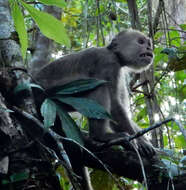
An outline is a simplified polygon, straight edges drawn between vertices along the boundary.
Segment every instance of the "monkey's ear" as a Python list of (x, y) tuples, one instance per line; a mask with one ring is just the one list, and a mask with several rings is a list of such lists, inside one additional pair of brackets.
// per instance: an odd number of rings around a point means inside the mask
[(116, 50), (118, 45), (118, 41), (117, 38), (114, 38), (111, 42), (107, 47), (109, 50), (115, 51)]

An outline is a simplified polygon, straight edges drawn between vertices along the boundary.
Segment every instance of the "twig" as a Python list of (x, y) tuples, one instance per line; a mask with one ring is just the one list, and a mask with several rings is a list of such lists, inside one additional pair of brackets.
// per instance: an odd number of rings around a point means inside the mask
[(144, 181), (146, 189), (147, 190), (148, 190), (148, 186), (147, 179), (145, 171), (144, 166), (141, 155), (140, 154), (138, 150), (139, 149), (137, 149), (135, 144), (132, 144), (132, 145), (134, 149), (137, 154), (140, 164), (141, 168)]
[(167, 119), (161, 122), (155, 124), (147, 128), (140, 131), (135, 134), (130, 136), (129, 138), (129, 142), (130, 141), (144, 135), (146, 133), (161, 126), (162, 125), (171, 121), (174, 121), (174, 118), (171, 118)]
[(186, 142), (186, 128), (185, 130), (181, 123), (174, 119), (174, 121), (178, 126), (184, 137), (184, 138)]
[(149, 98), (152, 96), (149, 94), (147, 94), (142, 91), (134, 89), (132, 89), (132, 92), (141, 93), (145, 96)]
[(129, 143), (131, 141), (142, 136), (146, 133), (154, 129), (159, 127), (164, 124), (171, 121), (175, 121), (176, 120), (172, 118), (168, 118), (170, 119), (167, 119), (161, 122), (157, 123), (153, 125), (148, 128), (142, 130), (133, 135), (129, 136), (125, 135), (127, 136), (120, 137), (110, 141), (102, 145), (100, 145), (100, 149), (108, 148), (109, 147), (113, 145), (122, 145), (128, 150), (134, 150), (133, 146)]
[(10, 71), (22, 71), (27, 74), (28, 74), (28, 73), (27, 69), (20, 67), (12, 67), (11, 66)]
[(132, 86), (132, 90), (134, 90), (140, 87), (141, 86), (148, 84), (149, 82), (150, 81), (146, 80), (141, 83), (133, 87)]
[(156, 30), (164, 30), (173, 31), (177, 31), (181, 33), (186, 33), (186, 31), (177, 29), (172, 29), (168, 28), (164, 29), (166, 28), (159, 28)]
[(156, 86), (165, 75), (169, 73), (168, 72), (170, 71), (167, 70), (163, 71), (163, 73), (161, 75), (156, 81), (152, 88), (151, 92), (153, 92)]

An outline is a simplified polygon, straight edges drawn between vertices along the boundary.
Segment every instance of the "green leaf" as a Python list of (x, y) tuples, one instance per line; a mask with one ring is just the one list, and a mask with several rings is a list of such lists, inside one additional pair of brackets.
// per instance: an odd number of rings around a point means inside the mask
[(25, 58), (28, 45), (28, 41), (26, 27), (24, 22), (24, 18), (22, 13), (17, 3), (17, 1), (11, 0), (9, 0), (11, 9), (12, 16), (14, 21), (15, 28), (17, 32), (19, 37), (19, 41), (21, 46), (21, 50), (23, 58), (23, 59)]
[(154, 60), (154, 64), (157, 65), (160, 61), (167, 62), (168, 61), (168, 57), (161, 53), (161, 51), (164, 49), (160, 47), (156, 48), (154, 50), (155, 57)]
[(186, 24), (181, 24), (179, 25), (182, 30), (186, 31)]
[(186, 98), (186, 85), (182, 85), (184, 86), (180, 86), (182, 87), (178, 89), (178, 98), (181, 100), (179, 101), (184, 101)]
[(178, 49), (178, 53), (180, 53), (180, 52), (185, 54), (186, 57), (186, 45), (181, 45)]
[(159, 31), (155, 33), (154, 38), (156, 40), (160, 39), (164, 34), (162, 31)]
[(25, 90), (29, 90), (30, 91), (32, 87), (41, 89), (43, 91), (45, 90), (40, 86), (36, 84), (28, 82), (24, 82), (24, 83), (19, 84), (15, 87), (14, 91), (14, 95), (15, 94), (21, 91)]
[(66, 111), (63, 110), (62, 106), (57, 105), (57, 112), (60, 118), (63, 130), (65, 134), (68, 138), (72, 139), (77, 142), (83, 146), (84, 145), (81, 132), (80, 131), (80, 130), (74, 121), (69, 115)]
[(79, 112), (86, 116), (86, 117), (91, 118), (102, 119), (106, 119), (111, 118), (110, 114), (100, 105), (94, 101), (90, 99), (85, 98), (67, 97), (58, 97), (56, 96), (57, 99), (63, 103), (71, 105), (74, 108)]
[(29, 83), (31, 88), (38, 88), (43, 91), (45, 90), (39, 85), (34, 83)]
[(177, 135), (175, 139), (174, 139), (176, 146), (176, 147), (183, 148), (183, 150), (186, 146), (186, 142), (183, 135), (179, 135), (178, 137)]
[(184, 81), (186, 77), (185, 71), (179, 71), (175, 73), (176, 82), (177, 81), (179, 81), (184, 82)]
[(30, 175), (29, 174), (28, 172), (23, 172), (21, 173), (16, 173), (10, 176), (10, 178), (11, 182), (15, 182), (22, 181), (28, 179)]
[(52, 39), (61, 44), (65, 44), (68, 47), (70, 47), (70, 41), (68, 37), (62, 22), (58, 20), (53, 16), (49, 14), (38, 10), (31, 6), (27, 4), (22, 1), (20, 1), (22, 4), (27, 10), (30, 14), (31, 16), (35, 21), (43, 34), (49, 38)]
[(143, 119), (144, 117), (147, 113), (146, 107), (142, 109), (137, 115), (137, 122)]
[(2, 183), (3, 185), (10, 184), (10, 183), (22, 181), (28, 179), (30, 175), (28, 172), (21, 172), (23, 173), (18, 173), (12, 174), (9, 178), (9, 180), (4, 179), (6, 180), (2, 180)]
[(60, 8), (64, 8), (66, 6), (66, 2), (63, 0), (37, 0), (40, 2), (46, 5), (50, 5), (54, 6), (52, 5), (59, 7)]
[[(181, 44), (181, 40), (180, 35), (178, 31), (169, 31), (169, 36), (171, 41), (171, 45), (174, 46), (179, 47)], [(176, 29), (173, 27), (171, 27), (171, 29)]]
[(11, 112), (9, 113), (15, 112), (11, 110), (3, 107), (1, 105), (0, 107), (0, 111), (7, 112)]
[(31, 88), (30, 89), (30, 84), (28, 83), (20, 83), (22, 84), (18, 84), (14, 89), (14, 94), (15, 94), (21, 91), (26, 90), (30, 90)]
[(79, 79), (81, 80), (76, 80), (61, 86), (55, 87), (51, 89), (50, 88), (50, 93), (51, 92), (61, 95), (65, 95), (74, 94), (90, 90), (95, 88), (103, 84), (107, 83), (107, 81), (94, 79)]
[(47, 128), (53, 126), (56, 118), (56, 105), (54, 101), (53, 103), (53, 101), (49, 99), (44, 99), (46, 100), (42, 103), (41, 108), (41, 114), (44, 118), (44, 126)]
[(108, 173), (104, 171), (95, 169), (95, 171), (94, 169), (91, 173), (91, 181), (93, 185), (94, 188), (100, 190), (113, 190), (114, 188), (115, 183), (114, 181)]

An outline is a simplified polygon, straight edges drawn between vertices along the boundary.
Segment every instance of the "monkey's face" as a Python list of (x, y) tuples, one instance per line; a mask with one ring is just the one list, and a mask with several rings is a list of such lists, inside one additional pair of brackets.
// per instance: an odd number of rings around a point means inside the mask
[(141, 33), (136, 31), (128, 31), (123, 34), (124, 35), (120, 35), (117, 37), (117, 41), (119, 46), (117, 52), (119, 51), (120, 60), (122, 61), (121, 65), (126, 66), (136, 72), (140, 72), (143, 70), (147, 69), (152, 62), (154, 57), (152, 49), (152, 43), (150, 39)]

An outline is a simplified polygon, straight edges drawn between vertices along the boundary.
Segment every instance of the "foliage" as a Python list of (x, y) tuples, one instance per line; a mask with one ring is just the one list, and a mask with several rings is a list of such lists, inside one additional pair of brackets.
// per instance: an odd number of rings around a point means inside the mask
[[(28, 47), (28, 43), (26, 27), (24, 22), (24, 18), (21, 10), (19, 6), (23, 6), (28, 12), (30, 15), (35, 21), (43, 34), (49, 38), (54, 40), (59, 43), (62, 44), (67, 45), (65, 46), (70, 47), (70, 42), (67, 34), (66, 33), (65, 29), (61, 21), (57, 20), (56, 18), (49, 14), (41, 11), (28, 4), (21, 0), (18, 1), (14, 0), (9, 0), (12, 14), (14, 21), (15, 28), (18, 34), (22, 52), (23, 58), (25, 58), (27, 49)], [(42, 3), (49, 5), (54, 5), (60, 7), (64, 7), (66, 2), (62, 1), (43, 1), (41, 0)]]
[(69, 105), (82, 114), (87, 117), (92, 118), (100, 119), (111, 118), (110, 114), (106, 112), (104, 108), (100, 105), (94, 101), (90, 99), (84, 98), (73, 97), (75, 94), (92, 90), (97, 87), (104, 84), (106, 82), (101, 80), (93, 79), (82, 79), (80, 80), (76, 80), (61, 86), (57, 86), (53, 88), (45, 90), (41, 87), (39, 85), (27, 82), (19, 85), (13, 90), (15, 94), (20, 92), (24, 90), (31, 90), (31, 88), (38, 88), (41, 92), (45, 94), (45, 98), (46, 97), (41, 106), (41, 114), (44, 119), (44, 126), (47, 128), (53, 126), (56, 119), (57, 113), (61, 121), (61, 125), (66, 136), (74, 140), (83, 146), (83, 143), (80, 130), (74, 121), (66, 111), (65, 105)]
[(20, 41), (22, 54), (23, 58), (25, 58), (28, 45), (27, 33), (26, 28), (24, 22), (24, 18), (19, 6), (18, 7), (17, 1), (9, 0), (11, 6), (12, 16), (14, 20), (15, 28), (18, 34)]
[[(80, 50), (92, 46), (103, 46), (110, 40), (114, 33), (126, 28), (130, 28), (130, 17), (128, 12), (127, 1), (121, 0), (114, 1), (110, 0), (104, 1), (100, 1), (88, 0), (73, 0), (69, 1), (45, 0), (37, 0), (46, 5), (53, 5), (62, 8), (61, 21), (57, 20), (47, 13), (42, 12), (43, 4), (29, 6), (28, 1), (14, 0), (9, 0), (11, 4), (11, 9), (15, 27), (19, 37), (21, 46), (22, 54), (24, 58), (28, 47), (27, 31), (26, 30), (31, 22), (23, 22), (27, 18), (33, 18), (39, 27), (43, 34), (59, 43), (71, 48), (70, 50), (65, 47), (58, 46), (58, 50), (65, 52)], [(186, 42), (183, 41), (181, 34), (177, 29), (186, 31), (186, 24), (182, 23), (176, 27), (172, 26), (165, 26), (166, 30), (158, 30), (154, 35), (154, 52), (155, 56), (154, 63), (154, 77), (155, 75), (154, 87), (157, 97), (157, 101), (160, 109), (156, 114), (158, 119), (154, 118), (155, 121), (167, 117), (174, 117), (184, 125), (186, 120), (185, 115), (185, 111), (186, 85), (185, 81), (186, 57)], [(75, 109), (81, 112), (88, 117), (96, 117), (100, 114), (100, 118), (111, 117), (105, 112), (95, 103), (86, 99), (74, 98), (73, 94), (81, 92), (85, 90), (90, 90), (97, 87), (94, 85), (101, 85), (103, 81), (99, 84), (95, 81), (89, 85), (88, 79), (86, 84), (85, 81), (79, 81), (78, 87), (76, 82), (62, 87), (60, 86), (45, 92), (49, 95), (43, 103), (41, 110), (44, 120), (44, 125), (48, 127), (52, 126), (58, 113), (67, 136), (81, 142), (78, 128), (75, 123), (67, 113), (64, 108), (64, 104), (73, 105)], [(164, 158), (167, 169), (170, 169), (170, 179), (172, 176), (171, 169), (177, 167), (184, 158), (182, 153), (186, 146), (186, 143), (178, 126), (174, 123), (169, 123), (164, 127), (162, 127), (163, 143), (165, 149), (173, 149), (173, 157), (169, 156)], [(144, 103), (144, 94), (132, 94), (132, 104), (131, 109), (135, 120), (142, 128), (149, 127), (149, 119), (147, 113), (147, 108)], [(148, 34), (147, 2), (143, 0), (137, 0), (139, 16), (143, 31)], [(32, 83), (24, 86), (20, 86), (15, 89), (17, 92), (24, 89), (29, 89), (34, 87)], [(75, 122), (81, 124), (81, 127), (86, 125), (86, 120), (82, 118), (83, 122), (79, 120)], [(92, 112), (92, 104), (97, 112)], [(113, 21), (111, 15), (118, 19)], [(113, 184), (106, 184), (111, 188)], [(83, 107), (86, 103), (87, 107)]]

